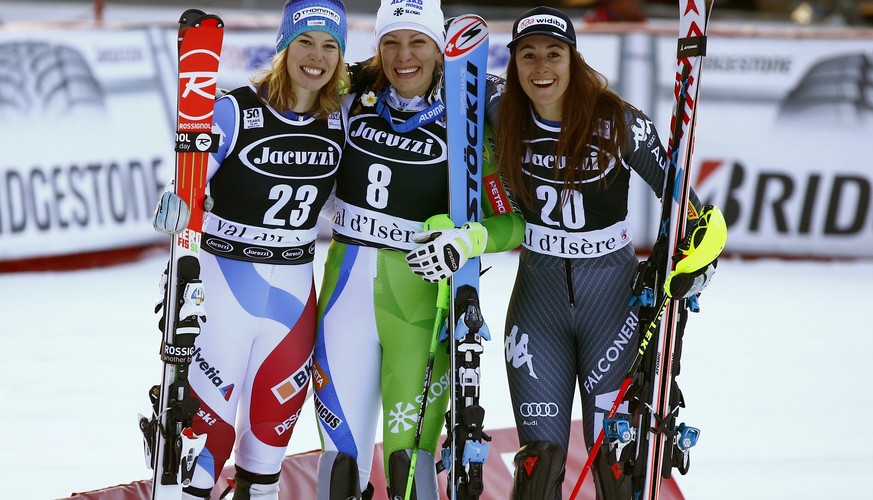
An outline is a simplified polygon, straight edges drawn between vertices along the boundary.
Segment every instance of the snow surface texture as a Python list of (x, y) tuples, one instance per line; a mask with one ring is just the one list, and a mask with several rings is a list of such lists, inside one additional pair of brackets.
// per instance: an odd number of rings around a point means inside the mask
[[(864, 497), (873, 467), (873, 431), (862, 419), (873, 413), (873, 384), (864, 369), (873, 350), (873, 332), (867, 319), (873, 263), (826, 263), (722, 260), (712, 284), (701, 297), (702, 312), (689, 318), (679, 381), (689, 406), (680, 412), (680, 420), (702, 429), (689, 474), (676, 479), (688, 499), (827, 499)], [(147, 478), (136, 412), (148, 412), (147, 389), (160, 378), (158, 316), (151, 314), (166, 254), (160, 252), (136, 263), (88, 271), (0, 275), (3, 360), (0, 364), (0, 428), (7, 429), (0, 446), (0, 469), (4, 498), (43, 500)], [(483, 256), (483, 267), (494, 267), (482, 277), (483, 311), (494, 335), (484, 354), (482, 403), (486, 411), (486, 428), (514, 427), (506, 382), (501, 331), (517, 262), (517, 253)], [(287, 451), (294, 453), (319, 448), (312, 400), (303, 411)], [(316, 269), (320, 280), (325, 247), (318, 247)]]

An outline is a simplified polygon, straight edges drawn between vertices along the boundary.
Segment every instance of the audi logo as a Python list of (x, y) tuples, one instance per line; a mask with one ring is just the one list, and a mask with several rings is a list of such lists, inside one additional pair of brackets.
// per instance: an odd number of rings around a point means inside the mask
[(558, 404), (551, 402), (546, 403), (522, 403), (519, 408), (521, 416), (526, 417), (555, 417), (559, 414)]

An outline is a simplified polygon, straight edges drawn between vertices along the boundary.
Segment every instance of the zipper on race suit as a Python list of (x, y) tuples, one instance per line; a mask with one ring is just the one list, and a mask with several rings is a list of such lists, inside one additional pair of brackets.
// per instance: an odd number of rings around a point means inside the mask
[(575, 308), (575, 295), (573, 285), (572, 259), (564, 259), (566, 280), (568, 296), (569, 305)]

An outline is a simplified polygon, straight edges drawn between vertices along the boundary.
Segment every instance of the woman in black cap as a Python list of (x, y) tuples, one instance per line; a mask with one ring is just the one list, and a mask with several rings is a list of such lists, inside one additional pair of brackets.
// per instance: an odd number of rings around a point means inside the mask
[[(540, 6), (522, 14), (514, 23), (506, 79), (496, 120), (500, 166), (526, 220), (526, 231), (505, 327), (505, 353), (509, 384), (521, 448), (515, 458), (516, 468), (512, 499), (560, 499), (566, 460), (573, 400), (577, 382), (581, 392), (586, 446), (591, 447), (634, 356), (638, 309), (628, 306), (632, 294), (630, 286), (638, 266), (626, 211), (631, 170), (636, 171), (658, 195), (662, 192), (668, 156), (650, 119), (607, 87), (606, 78), (587, 65), (576, 48), (576, 34), (570, 18), (559, 10)], [(632, 498), (630, 481), (600, 453), (593, 467), (598, 499)], [(705, 264), (690, 295), (698, 293), (714, 267)], [(692, 193), (692, 213), (700, 206), (698, 198)], [(618, 412), (628, 412), (625, 402)]]

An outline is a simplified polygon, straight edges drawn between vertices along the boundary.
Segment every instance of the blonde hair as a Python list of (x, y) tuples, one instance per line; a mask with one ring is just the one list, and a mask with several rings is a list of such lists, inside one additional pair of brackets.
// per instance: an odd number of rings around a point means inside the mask
[[(287, 55), (288, 49), (286, 48), (272, 56), (270, 67), (255, 74), (251, 80), (257, 91), (258, 97), (280, 112), (291, 111), (297, 103), (297, 97), (294, 92), (291, 78), (288, 72)], [(318, 92), (318, 108), (313, 114), (317, 117), (323, 118), (332, 113), (338, 112), (341, 107), (341, 92), (349, 88), (349, 77), (344, 59), (340, 52), (335, 71), (330, 80)]]

